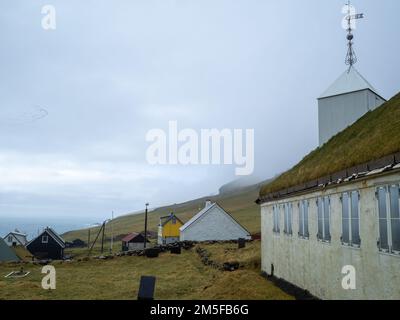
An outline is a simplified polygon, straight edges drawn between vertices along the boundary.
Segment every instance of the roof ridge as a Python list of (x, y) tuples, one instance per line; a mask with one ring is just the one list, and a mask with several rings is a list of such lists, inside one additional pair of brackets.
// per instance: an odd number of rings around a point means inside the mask
[(204, 214), (210, 210), (210, 209), (216, 205), (217, 205), (217, 203), (213, 203), (207, 207), (205, 207), (202, 209), (197, 213), (182, 226), (181, 227), (180, 229), (181, 231), (184, 230), (192, 224), (199, 218)]
[(46, 232), (57, 242), (64, 248), (65, 248), (66, 244), (66, 242), (53, 230), (49, 227), (46, 227), (38, 236), (34, 238), (26, 244), (26, 248), (27, 247)]

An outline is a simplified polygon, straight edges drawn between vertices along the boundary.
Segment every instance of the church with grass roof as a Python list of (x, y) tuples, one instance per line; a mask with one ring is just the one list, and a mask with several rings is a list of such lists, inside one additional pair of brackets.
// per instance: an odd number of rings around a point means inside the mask
[(400, 299), (400, 106), (400, 93), (386, 101), (354, 67), (355, 57), (352, 47), (353, 36), (350, 27), (348, 31), (349, 51), (346, 60), (349, 67), (318, 99), (319, 127), (319, 138), (320, 146), (292, 168), (261, 188), (257, 202), (261, 208), (262, 250), (262, 270), (264, 274), (282, 284), (321, 299)]

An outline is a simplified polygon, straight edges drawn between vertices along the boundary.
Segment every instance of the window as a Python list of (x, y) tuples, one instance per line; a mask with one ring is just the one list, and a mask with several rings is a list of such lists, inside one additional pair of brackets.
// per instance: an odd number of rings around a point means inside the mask
[(276, 204), (274, 207), (273, 205), (273, 232), (276, 233), (280, 233), (280, 217), (279, 208)]
[(48, 236), (47, 235), (43, 235), (42, 238), (42, 243), (48, 243)]
[(379, 187), (376, 192), (377, 198), (377, 204), (379, 216), (379, 239), (378, 244), (380, 251), (387, 252), (398, 254), (400, 254), (400, 228), (399, 195), (399, 185), (392, 185), (385, 187)]
[(299, 202), (299, 233), (298, 233), (300, 238), (308, 239), (309, 237), (308, 218), (308, 210), (309, 204), (308, 200), (303, 200)]
[(342, 204), (342, 236), (341, 238), (342, 244), (346, 245), (359, 247), (361, 243), (359, 232), (359, 201), (360, 195), (358, 191), (354, 191), (350, 192), (343, 193), (341, 198)]
[(287, 203), (285, 204), (284, 205), (284, 233), (288, 235), (292, 235), (292, 205), (291, 203)]
[(8, 242), (11, 243), (13, 239), (12, 236), (8, 236)]
[(319, 197), (317, 201), (318, 217), (318, 230), (317, 239), (321, 241), (328, 242), (332, 241), (331, 240), (330, 229), (330, 200), (328, 196), (324, 196), (326, 197)]

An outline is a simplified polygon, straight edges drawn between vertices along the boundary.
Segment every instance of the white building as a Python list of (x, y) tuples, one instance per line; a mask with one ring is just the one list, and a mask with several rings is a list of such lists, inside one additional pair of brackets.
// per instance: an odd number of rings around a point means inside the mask
[[(286, 281), (322, 299), (400, 299), (400, 137), (397, 133), (400, 111), (400, 95), (396, 96), (378, 110), (372, 111), (386, 102), (354, 67), (357, 60), (353, 48), (352, 20), (363, 18), (363, 14), (352, 15), (349, 2), (347, 19), (348, 25), (347, 32), (348, 48), (346, 63), (350, 67), (318, 98), (319, 132), (319, 148), (312, 152), (290, 171), (275, 180), (275, 184), (261, 190), (260, 197), (257, 201), (261, 206), (262, 256), (262, 272)], [(382, 158), (384, 146), (389, 154)], [(367, 117), (359, 119), (368, 112), (374, 112)], [(351, 128), (346, 129), (356, 121), (360, 121)], [(277, 190), (279, 185), (285, 189)]]
[(380, 96), (367, 80), (352, 66), (341, 75), (318, 99), (319, 135), (319, 145), (321, 146), (325, 143), (332, 137), (352, 124), (369, 111), (373, 110), (383, 104), (386, 100)]
[[(334, 183), (329, 186), (316, 188), (312, 191), (303, 191), (277, 199), (266, 201), (261, 204), (262, 243), (262, 271), (309, 291), (313, 295), (323, 299), (400, 299), (400, 214), (399, 210), (400, 170), (400, 163), (389, 170), (383, 168), (362, 175), (357, 179), (339, 183)], [(350, 270), (354, 273), (354, 289), (343, 286), (344, 273)]]
[(14, 230), (16, 231), (11, 232), (8, 234), (3, 238), (5, 242), (8, 246), (17, 246), (19, 245), (24, 246), (28, 243), (27, 239), (27, 235), (18, 231), (19, 230)]
[(215, 240), (219, 241), (236, 240), (243, 238), (247, 240), (251, 239), (250, 233), (241, 225), (227, 212), (220, 206), (216, 203), (212, 203), (207, 200), (205, 207), (185, 224), (180, 229), (180, 241), (204, 241)]
[[(278, 177), (274, 182), (276, 186), (285, 185), (284, 189), (278, 190), (272, 186), (261, 192), (258, 202), (261, 206), (262, 258), (262, 271), (306, 290), (316, 297), (323, 299), (400, 299), (400, 137), (397, 133), (400, 111), (400, 93), (352, 127), (346, 129), (323, 146), (313, 151), (282, 178)], [(328, 161), (335, 161), (336, 157), (339, 163), (347, 163), (353, 167), (337, 167), (338, 172), (329, 171), (329, 166), (318, 166)], [(380, 146), (389, 148), (393, 153), (380, 158)], [(302, 171), (304, 176), (301, 180), (295, 180)], [(297, 181), (297, 185), (289, 183), (292, 179)], [(361, 131), (363, 135), (358, 135), (354, 128)], [(357, 163), (361, 157), (366, 163)], [(306, 176), (315, 178), (308, 181)], [(315, 179), (317, 171), (321, 175)]]

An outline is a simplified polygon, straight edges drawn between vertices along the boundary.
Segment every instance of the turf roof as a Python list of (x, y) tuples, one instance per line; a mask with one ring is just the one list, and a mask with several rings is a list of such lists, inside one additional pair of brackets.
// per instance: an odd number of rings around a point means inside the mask
[(270, 183), (263, 186), (260, 191), (260, 198), (272, 192), (275, 192), (314, 180), (354, 166), (362, 164), (400, 151), (400, 93), (391, 99), (378, 108), (367, 113), (356, 122), (330, 139), (327, 143), (313, 151), (291, 169), (281, 175)]

